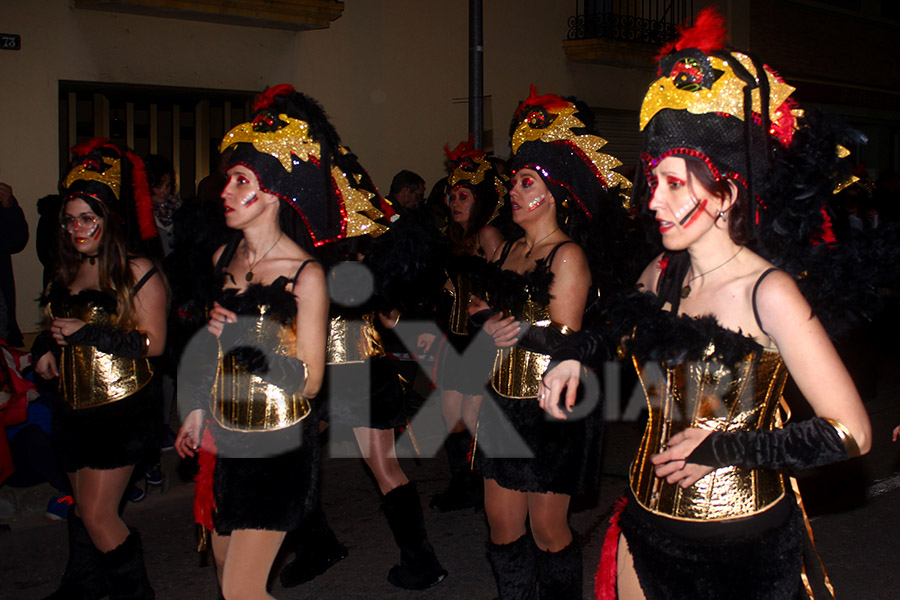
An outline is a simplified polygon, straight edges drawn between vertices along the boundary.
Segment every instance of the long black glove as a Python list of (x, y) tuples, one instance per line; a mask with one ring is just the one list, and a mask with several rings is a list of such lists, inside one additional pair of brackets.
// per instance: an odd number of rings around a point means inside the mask
[(266, 381), (275, 385), (292, 394), (302, 390), (306, 380), (307, 374), (306, 366), (300, 359), (270, 352), (266, 352), (258, 346), (240, 345), (233, 348), (227, 353), (252, 374), (257, 375)]
[(32, 366), (36, 366), (41, 357), (51, 351), (58, 360), (61, 351), (61, 347), (57, 343), (50, 330), (44, 330), (35, 337), (31, 348)]
[(614, 344), (612, 342), (613, 337), (610, 333), (608, 326), (602, 325), (584, 329), (564, 338), (558, 347), (551, 353), (555, 363), (567, 360), (576, 360), (591, 368), (599, 368), (602, 364), (615, 356)]
[(564, 334), (554, 326), (540, 327), (526, 325), (527, 329), (520, 336), (516, 345), (526, 350), (542, 354), (549, 355), (553, 354), (564, 342), (568, 336)]
[(859, 454), (851, 437), (847, 437), (848, 443), (843, 439), (836, 426), (820, 416), (811, 419), (786, 425), (783, 429), (758, 431), (713, 432), (686, 458), (687, 462), (714, 467), (734, 465), (744, 468), (763, 468), (799, 470), (840, 461)]
[(148, 340), (146, 334), (137, 330), (121, 330), (88, 323), (72, 334), (64, 337), (65, 341), (70, 345), (87, 345), (92, 346), (105, 353), (127, 358), (135, 359), (146, 355)]

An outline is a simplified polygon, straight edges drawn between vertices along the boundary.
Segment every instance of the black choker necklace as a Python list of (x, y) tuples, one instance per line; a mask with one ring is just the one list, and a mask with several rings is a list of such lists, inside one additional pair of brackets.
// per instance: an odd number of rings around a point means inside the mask
[(99, 254), (91, 255), (86, 254), (82, 254), (82, 261), (86, 259), (88, 260), (90, 265), (95, 265), (96, 263), (96, 259), (98, 258)]

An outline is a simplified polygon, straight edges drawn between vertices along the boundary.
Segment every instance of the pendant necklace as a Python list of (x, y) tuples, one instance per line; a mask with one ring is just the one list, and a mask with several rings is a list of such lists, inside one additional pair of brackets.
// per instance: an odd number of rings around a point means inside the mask
[(690, 278), (681, 289), (681, 298), (683, 299), (688, 297), (692, 290), (690, 286), (691, 282), (712, 272), (728, 264), (738, 256), (744, 248), (742, 245), (737, 252), (731, 257), (717, 266), (705, 272)]
[(82, 254), (82, 262), (85, 258), (86, 259), (88, 260), (90, 265), (95, 265), (96, 263), (96, 259), (98, 258), (99, 254), (99, 253), (94, 255)]
[(276, 240), (270, 248), (251, 264), (249, 260), (249, 251), (245, 240), (245, 256), (247, 261), (248, 267), (248, 271), (245, 276), (245, 280), (249, 282), (254, 278), (253, 269), (277, 244), (280, 240), (284, 232), (281, 232)]
[(530, 249), (526, 251), (525, 256), (526, 258), (530, 258), (531, 255), (536, 246), (549, 237), (554, 233), (559, 230), (559, 226), (538, 240), (532, 245)]

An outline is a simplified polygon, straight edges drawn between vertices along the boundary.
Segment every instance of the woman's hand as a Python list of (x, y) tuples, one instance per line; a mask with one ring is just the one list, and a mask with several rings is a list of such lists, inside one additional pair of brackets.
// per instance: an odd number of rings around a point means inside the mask
[(203, 432), (205, 428), (205, 412), (201, 409), (195, 409), (188, 414), (183, 423), (176, 438), (174, 446), (178, 455), (182, 458), (193, 457), (200, 446)]
[(490, 306), (482, 299), (474, 295), (470, 295), (467, 305), (467, 314), (470, 316), (475, 314), (481, 311), (486, 309), (490, 309)]
[(511, 316), (503, 318), (502, 314), (495, 314), (486, 320), (483, 327), (484, 331), (493, 337), (495, 344), (498, 348), (505, 348), (513, 346), (518, 342), (518, 335), (521, 331), (521, 323)]
[(541, 390), (538, 397), (540, 407), (554, 418), (562, 420), (567, 420), (566, 414), (559, 405), (563, 389), (566, 389), (565, 408), (566, 412), (572, 412), (576, 401), (578, 385), (580, 381), (581, 363), (574, 360), (564, 360), (545, 374), (541, 384)]
[(219, 339), (225, 323), (235, 323), (237, 320), (237, 314), (222, 307), (218, 302), (214, 302), (213, 307), (210, 313), (210, 319), (207, 330)]
[(71, 318), (56, 318), (51, 324), (51, 333), (58, 344), (63, 346), (68, 345), (64, 337), (74, 333), (80, 329), (85, 325), (85, 322), (79, 319)]
[(684, 488), (689, 487), (701, 478), (715, 470), (715, 468), (687, 462), (687, 458), (699, 444), (711, 434), (712, 430), (689, 428), (671, 437), (663, 446), (663, 452), (651, 456), (651, 461), (655, 466), (656, 477), (665, 478), (669, 484), (677, 484)]
[(59, 376), (56, 358), (52, 352), (47, 352), (39, 358), (34, 370), (37, 374), (44, 379), (52, 379)]
[(896, 442), (900, 436), (900, 425), (896, 426), (898, 427), (895, 427), (892, 433), (892, 441)]
[(428, 354), (436, 338), (435, 334), (426, 333), (422, 333), (418, 336), (416, 345), (422, 354)]
[(400, 311), (397, 309), (393, 309), (388, 312), (379, 312), (378, 315), (380, 323), (384, 328), (389, 330), (395, 328), (399, 322), (401, 315)]

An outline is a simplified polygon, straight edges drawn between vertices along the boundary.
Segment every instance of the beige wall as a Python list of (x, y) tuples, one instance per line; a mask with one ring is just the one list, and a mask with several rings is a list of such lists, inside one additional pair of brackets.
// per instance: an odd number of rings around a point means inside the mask
[[(59, 79), (227, 89), (257, 90), (285, 80), (318, 99), (325, 106), (345, 143), (353, 148), (385, 194), (395, 171), (406, 168), (419, 172), (430, 185), (444, 173), (442, 145), (464, 140), (467, 130), (467, 105), (454, 100), (467, 97), (468, 3), (464, 0), (346, 0), (344, 14), (327, 29), (300, 33), (72, 9), (69, 0), (0, 1), (0, 30), (22, 35), (22, 51), (0, 51), (0, 73), (3, 79), (0, 97), (0, 180), (10, 183), (24, 208), (33, 234), (37, 219), (34, 200), (55, 190), (57, 170), (58, 124), (57, 87)], [(568, 64), (561, 45), (575, 2), (552, 0), (485, 0), (484, 5), (484, 87), (491, 99), (485, 127), (494, 127), (496, 152), (505, 157), (507, 124), (519, 100), (524, 99), (532, 82), (543, 92), (580, 95), (593, 106), (637, 110), (649, 74), (642, 70)], [(40, 292), (40, 267), (32, 243), (15, 258), (20, 327), (33, 331), (38, 313), (33, 299)]]

